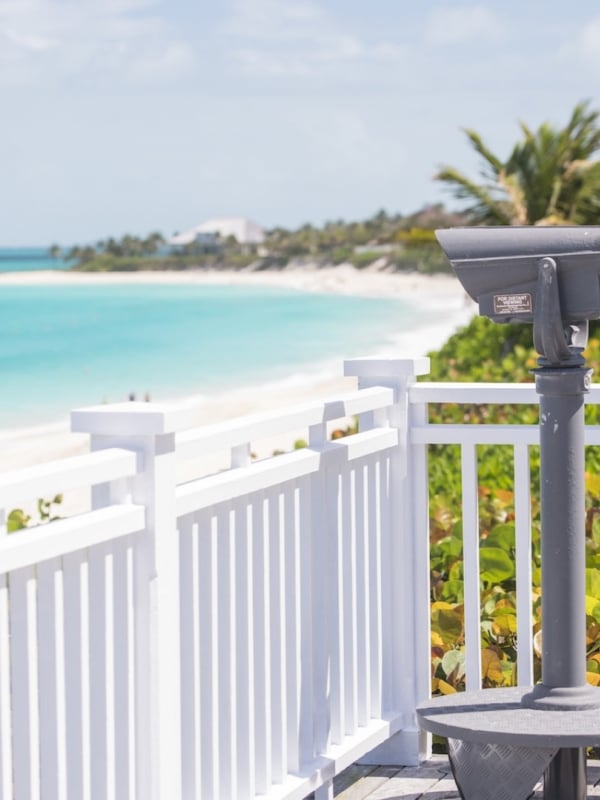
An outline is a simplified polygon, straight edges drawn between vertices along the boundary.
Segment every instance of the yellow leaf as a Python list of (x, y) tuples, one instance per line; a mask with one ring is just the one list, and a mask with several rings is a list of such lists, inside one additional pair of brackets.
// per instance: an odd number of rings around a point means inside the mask
[(511, 504), (514, 498), (514, 494), (512, 491), (506, 490), (497, 489), (495, 492), (496, 497), (502, 502), (506, 505)]
[(585, 482), (587, 491), (591, 494), (597, 497), (600, 495), (600, 474), (585, 472)]
[(586, 614), (592, 617), (594, 609), (598, 603), (598, 599), (587, 594), (585, 599), (586, 605)]
[(503, 679), (503, 675), (501, 663), (497, 653), (493, 650), (487, 648), (482, 651), (482, 678), (487, 678), (495, 683), (502, 683)]
[(431, 631), (431, 645), (434, 646), (444, 647), (444, 642), (442, 638), (439, 633), (435, 631)]
[(513, 601), (505, 598), (506, 599), (501, 599), (496, 602), (495, 607), (496, 610), (503, 608), (509, 608), (514, 614), (515, 610), (515, 605)]
[(456, 693), (456, 689), (448, 683), (442, 679), (438, 679), (438, 684), (437, 688), (439, 689), (442, 694), (446, 695)]
[(441, 601), (437, 601), (431, 604), (431, 609), (432, 611), (440, 609), (441, 610), (453, 610), (456, 606), (447, 602)]
[(517, 624), (515, 614), (505, 614), (495, 618), (493, 625), (493, 629), (496, 634), (504, 635), (514, 633), (517, 631)]
[(596, 686), (600, 686), (600, 673), (587, 672), (586, 675), (587, 683)]

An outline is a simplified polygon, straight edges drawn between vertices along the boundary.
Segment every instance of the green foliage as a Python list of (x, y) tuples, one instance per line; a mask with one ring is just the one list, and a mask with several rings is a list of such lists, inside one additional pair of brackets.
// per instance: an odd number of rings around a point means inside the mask
[[(59, 505), (63, 502), (63, 498), (62, 494), (58, 494), (50, 500), (38, 499), (37, 504), (38, 519), (33, 521), (33, 526), (35, 526), (59, 519), (60, 517), (55, 514), (53, 507)], [(7, 532), (12, 533), (30, 527), (32, 522), (32, 517), (22, 509), (17, 508), (10, 511), (7, 517)]]
[[(516, 616), (514, 470), (512, 448), (508, 446), (482, 446), (478, 447), (479, 518), (482, 686), (514, 685), (516, 677)], [(458, 446), (431, 446), (429, 468), (430, 489), (432, 664), (433, 685), (437, 692), (446, 693), (464, 689), (464, 604), (460, 452)], [(536, 366), (537, 358), (532, 346), (532, 326), (499, 326), (477, 316), (470, 324), (452, 336), (438, 352), (431, 354), (431, 371), (426, 380), (489, 382), (524, 382), (534, 380), (530, 372)], [(586, 563), (588, 680), (600, 685), (600, 455), (597, 448), (586, 449)], [(430, 405), (430, 422), (538, 424), (538, 406), (490, 406)], [(541, 628), (541, 582), (539, 480), (539, 448), (530, 448), (532, 488), (532, 541), (533, 599), (531, 618), (534, 634)], [(600, 369), (600, 339), (595, 325), (585, 354), (589, 365), (598, 373)], [(587, 422), (598, 424), (598, 408), (591, 406), (586, 409)], [(535, 670), (540, 675), (540, 659), (536, 653)]]
[(266, 240), (260, 247), (238, 243), (234, 237), (220, 238), (209, 249), (195, 242), (175, 250), (164, 247), (165, 241), (158, 232), (142, 238), (127, 234), (118, 240), (111, 237), (91, 245), (73, 247), (65, 256), (77, 270), (92, 271), (178, 270), (196, 268), (205, 269), (242, 269), (252, 264), (254, 269), (280, 269), (294, 259), (313, 262), (321, 266), (351, 263), (360, 269), (383, 257), (390, 268), (426, 272), (449, 271), (450, 267), (434, 236), (434, 229), (464, 223), (465, 219), (461, 214), (447, 212), (440, 203), (423, 208), (408, 216), (380, 211), (369, 219), (355, 222), (329, 221), (320, 227), (306, 224), (292, 231), (279, 227), (267, 232)]
[(506, 161), (499, 158), (486, 146), (481, 136), (473, 130), (464, 130), (469, 142), (481, 160), (480, 180), (474, 180), (449, 165), (442, 167), (436, 178), (448, 186), (456, 198), (470, 203), (467, 211), (471, 224), (500, 225), (552, 224), (597, 224), (600, 212), (600, 161), (593, 158), (600, 149), (600, 127), (598, 123), (599, 112), (590, 110), (586, 101), (576, 105), (566, 126), (558, 129), (546, 122), (533, 132), (524, 122), (520, 125), (522, 138), (515, 144)]
[(7, 532), (10, 533), (26, 528), (31, 520), (31, 516), (27, 514), (23, 509), (17, 508), (10, 511), (7, 517)]

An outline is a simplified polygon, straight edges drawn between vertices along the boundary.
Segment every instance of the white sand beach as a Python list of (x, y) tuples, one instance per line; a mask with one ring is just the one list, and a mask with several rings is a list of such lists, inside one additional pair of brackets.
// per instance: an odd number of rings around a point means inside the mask
[[(82, 273), (59, 271), (14, 272), (0, 274), (0, 286), (30, 285), (151, 284), (188, 284), (249, 286), (266, 285), (312, 292), (331, 293), (373, 297), (402, 298), (423, 309), (439, 311), (439, 322), (432, 326), (399, 333), (389, 351), (381, 355), (410, 356), (421, 355), (440, 346), (455, 329), (469, 320), (474, 313), (475, 307), (452, 275), (425, 276), (418, 274), (369, 272), (357, 270), (348, 264), (333, 268), (254, 272), (232, 271), (140, 272), (132, 273)], [(303, 403), (313, 399), (332, 396), (355, 388), (354, 379), (343, 378), (343, 363), (340, 357), (339, 367), (330, 374), (319, 373), (297, 376), (273, 384), (242, 388), (225, 393), (186, 399), (184, 404), (196, 407), (199, 423), (207, 424), (252, 413)], [(19, 469), (34, 464), (82, 453), (88, 450), (87, 436), (69, 433), (69, 409), (65, 409), (64, 419), (53, 424), (22, 429), (0, 430), (0, 471)], [(287, 441), (271, 441), (262, 443), (263, 451), (256, 454), (260, 457), (270, 454), (274, 447), (288, 448), (292, 443)], [(364, 355), (373, 355), (366, 346)]]

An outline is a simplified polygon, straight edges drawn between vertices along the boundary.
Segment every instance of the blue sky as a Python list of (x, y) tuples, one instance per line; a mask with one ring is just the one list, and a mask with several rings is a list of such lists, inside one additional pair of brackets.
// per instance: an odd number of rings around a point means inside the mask
[(474, 175), (478, 167), (460, 128), (473, 126), (499, 155), (506, 155), (519, 134), (518, 121), (565, 123), (575, 103), (585, 98), (600, 109), (600, 6), (596, 1), (508, 0), (501, 2), (373, 0), (164, 0), (0, 0), (0, 245), (84, 243), (129, 232), (142, 235), (156, 229), (168, 235), (213, 216), (247, 216), (268, 227), (364, 218), (381, 209), (408, 214), (428, 202), (452, 199), (431, 179), (441, 163), (452, 164)]

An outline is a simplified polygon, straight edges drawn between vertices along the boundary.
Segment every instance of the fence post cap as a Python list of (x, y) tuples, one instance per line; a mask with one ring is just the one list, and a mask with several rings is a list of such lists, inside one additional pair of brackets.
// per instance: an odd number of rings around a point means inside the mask
[(105, 404), (72, 410), (70, 415), (71, 431), (99, 435), (131, 435), (148, 436), (175, 433), (194, 426), (194, 409), (148, 402), (139, 402), (131, 401), (112, 404)]
[(406, 378), (428, 374), (430, 369), (430, 358), (422, 356), (398, 358), (392, 357), (373, 356), (361, 358), (349, 359), (344, 361), (344, 375), (374, 378)]

